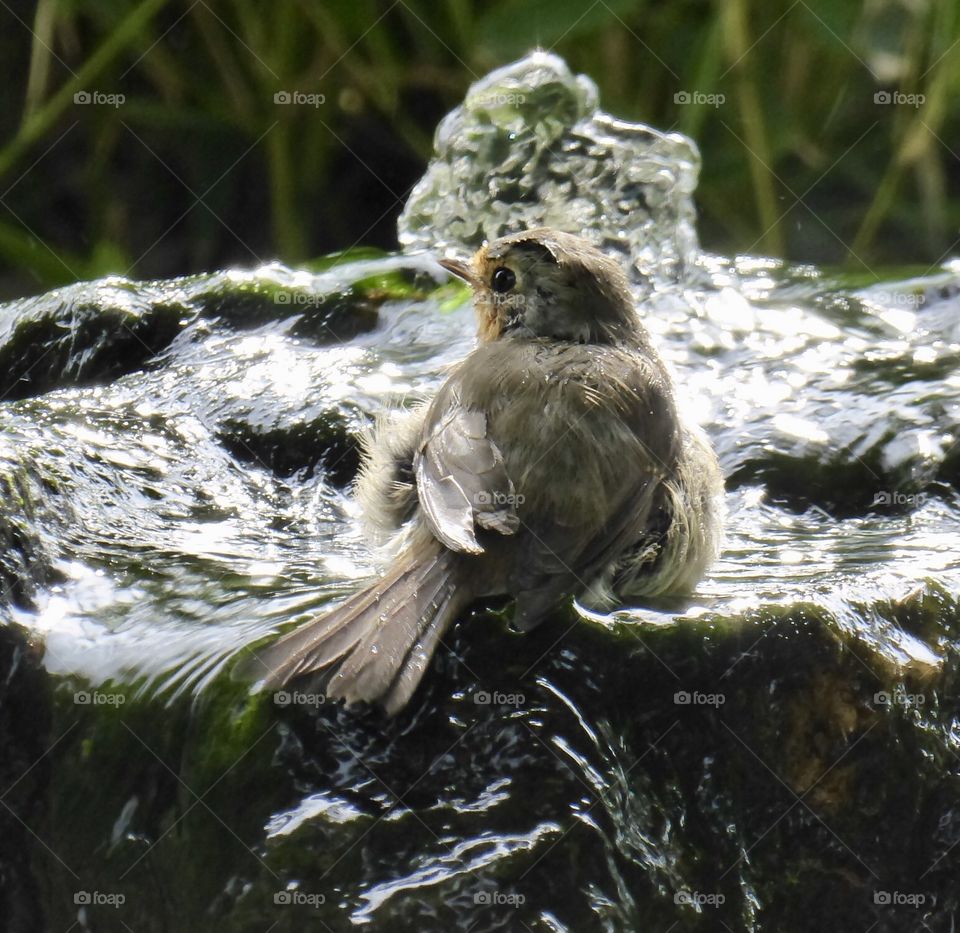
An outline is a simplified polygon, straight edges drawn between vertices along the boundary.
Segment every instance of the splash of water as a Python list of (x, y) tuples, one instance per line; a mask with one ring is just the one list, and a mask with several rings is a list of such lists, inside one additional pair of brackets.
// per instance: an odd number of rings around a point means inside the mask
[(541, 225), (583, 235), (601, 247), (618, 252), (642, 276), (657, 282), (678, 280), (698, 251), (692, 195), (699, 175), (700, 157), (694, 142), (679, 133), (663, 133), (647, 126), (620, 121), (599, 109), (597, 87), (586, 75), (573, 75), (563, 59), (546, 52), (536, 52), (477, 81), (470, 88), (463, 103), (446, 116), (436, 131), (434, 158), (409, 197), (398, 223), (399, 239), (405, 249), (473, 251), (485, 240)]

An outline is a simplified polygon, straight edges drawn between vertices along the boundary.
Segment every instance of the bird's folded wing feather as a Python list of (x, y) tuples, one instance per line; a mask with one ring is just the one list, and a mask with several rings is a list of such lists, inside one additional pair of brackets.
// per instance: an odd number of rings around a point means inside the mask
[(434, 418), (428, 417), (424, 439), (416, 458), (415, 467), (418, 497), (425, 517), (432, 532), (447, 547), (457, 551), (478, 554), (485, 550), (477, 540), (476, 529), (482, 528), (508, 535), (515, 533), (519, 526), (512, 483), (506, 472), (501, 452), (487, 433), (487, 418), (483, 412), (465, 408), (455, 401)]

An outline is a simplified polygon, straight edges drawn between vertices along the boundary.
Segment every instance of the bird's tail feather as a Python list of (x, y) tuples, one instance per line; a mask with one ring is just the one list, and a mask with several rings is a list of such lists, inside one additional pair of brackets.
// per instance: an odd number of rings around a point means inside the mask
[(456, 578), (456, 556), (438, 545), (425, 555), (421, 547), (415, 557), (410, 551), (400, 555), (382, 579), (377, 580), (323, 616), (306, 623), (258, 653), (245, 670), (266, 688), (276, 688), (306, 673), (327, 672), (326, 692), (327, 696), (353, 702), (380, 703), (391, 716), (401, 709), (408, 701), (423, 676), (440, 639), (469, 600)]

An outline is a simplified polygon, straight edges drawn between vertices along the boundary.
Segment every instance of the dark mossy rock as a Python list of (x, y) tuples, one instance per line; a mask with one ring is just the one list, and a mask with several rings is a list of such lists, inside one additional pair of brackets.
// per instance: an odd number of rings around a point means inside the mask
[(764, 458), (743, 463), (727, 480), (728, 488), (733, 489), (746, 485), (763, 484), (773, 500), (799, 512), (814, 504), (836, 515), (850, 515), (869, 510), (875, 503), (878, 486), (892, 487), (893, 479), (881, 478), (883, 471), (877, 456), (873, 456), (870, 463), (857, 458), (826, 461), (814, 456), (795, 456), (770, 450)]
[(289, 330), (291, 336), (307, 338), (317, 342), (343, 342), (375, 328), (378, 321), (378, 306), (389, 297), (385, 294), (354, 293), (350, 292), (323, 296), (307, 304)]
[[(378, 310), (385, 301), (426, 297), (437, 285), (431, 278), (413, 269), (398, 267), (394, 262), (378, 273), (347, 282), (332, 277), (328, 286), (320, 276), (305, 282), (303, 273), (298, 277), (291, 275), (221, 274), (184, 282), (200, 317), (220, 321), (240, 330), (255, 328), (272, 321), (287, 321), (290, 336), (307, 338), (321, 344), (344, 342), (375, 328), (379, 319)], [(333, 275), (333, 270), (326, 268), (327, 275)]]
[(798, 445), (792, 450), (775, 449), (772, 445), (739, 463), (726, 479), (727, 489), (734, 489), (750, 485), (763, 485), (773, 500), (794, 511), (801, 511), (811, 506), (820, 507), (838, 518), (878, 511), (888, 514), (905, 514), (922, 506), (931, 495), (950, 495), (941, 480), (950, 474), (951, 453), (942, 461), (922, 457), (891, 429), (885, 432), (876, 432), (868, 445), (858, 445), (859, 449), (826, 450), (820, 445)]
[(140, 283), (118, 277), (69, 286), (44, 295), (0, 305), (0, 399), (14, 400), (37, 397), (54, 388), (100, 383), (142, 369), (163, 352), (186, 326), (203, 317), (239, 330), (255, 328), (269, 322), (291, 320), (290, 333), (322, 343), (341, 343), (377, 327), (379, 308), (385, 301), (426, 295), (435, 283), (422, 272), (388, 263), (386, 268), (349, 283), (270, 266), (258, 272), (219, 273), (161, 282)]
[(40, 651), (19, 626), (7, 625), (0, 628), (0, 794), (0, 932), (5, 933), (30, 933), (46, 929), (44, 903), (37, 878), (37, 859), (44, 858), (34, 830), (43, 817), (52, 763), (46, 754), (59, 737), (50, 735), (49, 678), (39, 664)]
[(279, 477), (288, 477), (299, 473), (303, 479), (311, 476), (319, 466), (332, 484), (341, 488), (348, 486), (356, 476), (360, 463), (360, 443), (345, 417), (334, 411), (322, 414), (313, 420), (264, 426), (229, 419), (219, 428), (218, 437), (223, 444), (239, 461), (267, 468)]
[(181, 302), (126, 280), (107, 280), (99, 283), (69, 287), (43, 296), (9, 304), (0, 309), (0, 370), (3, 374), (0, 396), (12, 400), (35, 397), (52, 388), (105, 381), (137, 370), (169, 345), (189, 316), (189, 309)]
[[(949, 449), (944, 459), (938, 472), (937, 479), (946, 484), (947, 484), (955, 490), (960, 490), (960, 444), (954, 443)], [(953, 435), (957, 436), (956, 431)]]
[(249, 278), (234, 281), (218, 276), (209, 279), (193, 292), (199, 316), (222, 322), (238, 330), (252, 329), (272, 321), (293, 320), (291, 332), (326, 342), (347, 340), (376, 326), (378, 301), (360, 290), (349, 287), (327, 293), (270, 279)]
[[(101, 890), (126, 893), (121, 912), (92, 911), (99, 925), (115, 918), (145, 931), (204, 928), (298, 930), (321, 924), (337, 931), (367, 922), (390, 929), (534, 929), (546, 913), (567, 929), (673, 929), (687, 933), (712, 933), (719, 929), (810, 933), (866, 927), (904, 932), (920, 921), (935, 931), (959, 906), (951, 850), (960, 826), (960, 780), (941, 733), (958, 715), (951, 673), (893, 682), (865, 648), (844, 638), (821, 609), (802, 606), (651, 630), (623, 623), (612, 632), (562, 614), (525, 637), (511, 634), (499, 618), (480, 611), (455, 632), (410, 708), (396, 718), (299, 701), (296, 696), (245, 698), (241, 685), (223, 682), (190, 709), (182, 702), (170, 706), (163, 729), (151, 717), (151, 703), (128, 692), (125, 704), (81, 710), (84, 742), (66, 741), (55, 751), (58, 808), (43, 829), (64, 854), (78, 853), (81, 840), (102, 839), (92, 872)], [(138, 802), (123, 815), (123, 834), (109, 846), (104, 835), (120, 800)], [(64, 875), (51, 895), (59, 905), (72, 882)], [(924, 899), (917, 905), (883, 901), (886, 894)], [(67, 922), (70, 911), (60, 906), (52, 919)], [(80, 797), (89, 805), (80, 812), (67, 803)]]

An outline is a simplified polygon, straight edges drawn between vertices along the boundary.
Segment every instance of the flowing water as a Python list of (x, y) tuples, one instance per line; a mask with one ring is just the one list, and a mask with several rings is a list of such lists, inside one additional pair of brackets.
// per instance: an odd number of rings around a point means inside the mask
[[(860, 281), (758, 257), (723, 259), (697, 250), (692, 199), (700, 157), (689, 139), (614, 120), (597, 109), (596, 87), (541, 53), (481, 80), (438, 129), (435, 157), (400, 218), (401, 254), (333, 257), (303, 271), (277, 265), (150, 284), (108, 278), (0, 307), (0, 586), (0, 930), (386, 930), (953, 931), (960, 898), (960, 704), (958, 693), (960, 326), (960, 264)], [(348, 487), (359, 462), (357, 437), (377, 411), (427, 395), (474, 342), (468, 297), (431, 256), (538, 222), (582, 232), (631, 266), (640, 312), (673, 370), (685, 408), (709, 432), (725, 471), (729, 514), (725, 552), (689, 603), (625, 608), (606, 617), (570, 609), (526, 636), (512, 634), (503, 615), (479, 608), (451, 635), (408, 710), (395, 719), (332, 707), (298, 690), (253, 697), (229, 671), (246, 646), (310, 615), (376, 570), (378, 557), (362, 533)]]

